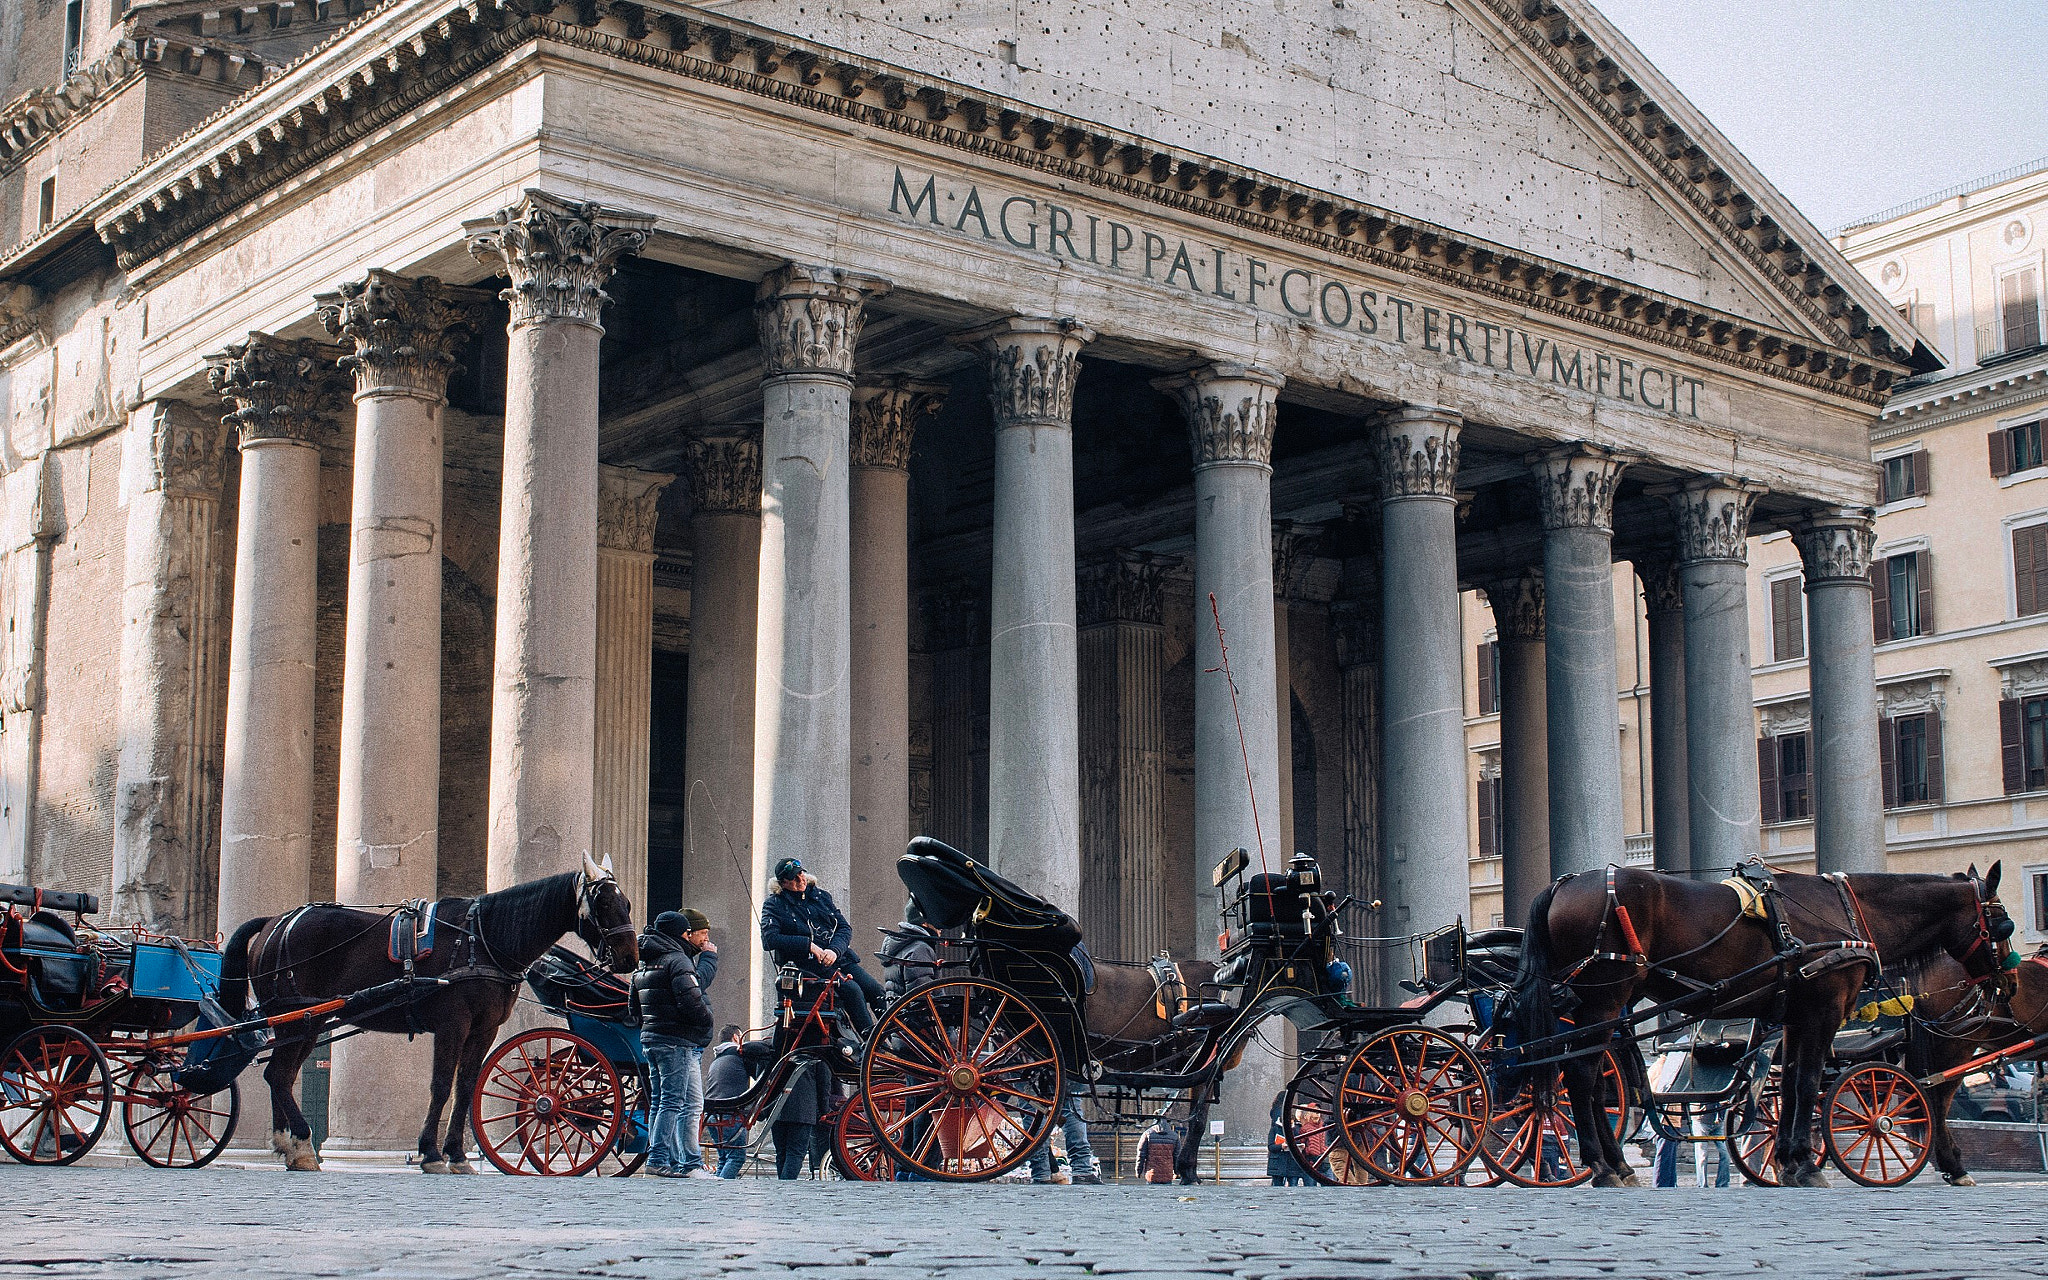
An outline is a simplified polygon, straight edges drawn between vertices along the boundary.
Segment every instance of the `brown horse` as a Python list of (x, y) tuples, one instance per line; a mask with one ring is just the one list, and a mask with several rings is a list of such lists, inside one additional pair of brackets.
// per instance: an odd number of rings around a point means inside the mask
[[(1831, 1042), (1876, 958), (1900, 965), (1944, 953), (1976, 978), (1997, 970), (2013, 924), (1995, 898), (2001, 869), (1995, 864), (1986, 877), (1856, 873), (1846, 877), (1846, 891), (1829, 877), (1778, 874), (1775, 910), (1797, 947), (1785, 947), (1770, 925), (1743, 914), (1742, 898), (1729, 886), (1630, 868), (1566, 876), (1542, 891), (1532, 903), (1515, 994), (1515, 1023), (1525, 1043), (1556, 1035), (1564, 1012), (1582, 1029), (1614, 1022), (1642, 998), (1662, 1003), (1692, 996), (1684, 1012), (1698, 1016), (1771, 1018), (1784, 1024), (1784, 1104), (1773, 1157), (1785, 1185), (1827, 1185), (1813, 1161), (1811, 1125)], [(1562, 1064), (1585, 1164), (1594, 1170), (1596, 1185), (1635, 1185), (1617, 1138), (1600, 1116), (1596, 1042), (1571, 1044), (1586, 1051)], [(1598, 1043), (1629, 1037), (1613, 1028)]]
[[(1189, 1069), (1173, 1058), (1192, 1044), (1192, 1030), (1231, 1021), (1235, 1009), (1203, 1008), (1220, 1004), (1220, 990), (1214, 982), (1220, 962), (1208, 960), (1179, 960), (1180, 989), (1160, 989), (1149, 966), (1118, 962), (1097, 962), (1095, 986), (1087, 998), (1090, 1052), (1116, 1072), (1177, 1071)], [(1199, 1135), (1206, 1131), (1210, 1102), (1210, 1091), (1197, 1088), (1191, 1101), (1186, 1133), (1192, 1136), (1176, 1150), (1175, 1172), (1182, 1184), (1198, 1183)], [(1176, 1029), (1170, 1019), (1186, 1010), (1194, 1015)], [(1237, 1064), (1234, 1060), (1223, 1064), (1217, 1078)], [(1187, 1034), (1187, 1039), (1168, 1039), (1177, 1030)]]
[[(614, 972), (630, 971), (638, 961), (630, 904), (606, 863), (597, 864), (585, 856), (585, 868), (470, 898), (447, 898), (435, 903), (434, 947), (414, 961), (413, 976), (445, 982), (337, 1014), (365, 1031), (435, 1036), (430, 1106), (418, 1141), (422, 1170), (431, 1173), (474, 1173), (466, 1160), (464, 1136), (477, 1074), (499, 1028), (513, 1010), (521, 977), (559, 938), (573, 930)], [(244, 923), (226, 945), (218, 998), (229, 1014), (241, 1017), (251, 988), (264, 1015), (275, 1016), (400, 981), (408, 972), (390, 953), (393, 913), (319, 904)], [(318, 1171), (320, 1160), (310, 1141), (310, 1128), (294, 1097), (295, 1084), (320, 1035), (337, 1017), (330, 1013), (280, 1027), (264, 1074), (271, 1091), (274, 1147), (294, 1171)], [(438, 1122), (453, 1085), (456, 1095), (444, 1141), (437, 1141)]]
[[(1916, 996), (1914, 1013), (1923, 1050), (1909, 1066), (1918, 1075), (1939, 1073), (1998, 1049), (2022, 1043), (2048, 1031), (2048, 957), (2036, 954), (2013, 972), (2014, 990), (2010, 997), (1992, 997), (1990, 985), (1972, 979), (1964, 967), (1943, 954), (1930, 960), (1902, 984)], [(1963, 1080), (1957, 1080), (1926, 1089), (1932, 1121), (1932, 1158), (1946, 1181), (1955, 1186), (1974, 1186), (1948, 1124), (1948, 1112)], [(2031, 1056), (2048, 1056), (2048, 1049)]]

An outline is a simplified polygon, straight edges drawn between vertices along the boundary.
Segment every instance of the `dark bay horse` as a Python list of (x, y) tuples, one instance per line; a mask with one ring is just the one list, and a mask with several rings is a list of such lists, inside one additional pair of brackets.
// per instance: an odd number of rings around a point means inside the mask
[[(1532, 904), (1515, 989), (1515, 1023), (1525, 1043), (1555, 1034), (1565, 1012), (1583, 1029), (1618, 1018), (1641, 999), (1663, 1002), (1694, 994), (1684, 1012), (1695, 1016), (1758, 1017), (1782, 1021), (1784, 1102), (1773, 1157), (1784, 1185), (1827, 1185), (1813, 1160), (1812, 1120), (1830, 1047), (1875, 959), (1892, 966), (1946, 954), (1975, 979), (1997, 971), (2013, 926), (1996, 897), (2000, 868), (1995, 864), (1986, 877), (1857, 873), (1846, 877), (1846, 889), (1827, 877), (1781, 873), (1775, 877), (1778, 919), (1799, 946), (1787, 949), (1770, 925), (1744, 915), (1741, 896), (1729, 886), (1626, 867), (1564, 877), (1540, 893)], [(1570, 1058), (1563, 1066), (1585, 1162), (1599, 1185), (1634, 1185), (1617, 1137), (1601, 1120), (1596, 1054)], [(1562, 1009), (1553, 987), (1563, 987)]]
[[(1934, 1074), (2048, 1032), (2048, 955), (2036, 954), (2013, 970), (2011, 996), (1997, 996), (1990, 984), (1972, 979), (1966, 968), (1943, 954), (1930, 960), (1900, 983), (1917, 998), (1913, 1013), (1922, 1050), (1909, 1056), (1908, 1069), (1919, 1075)], [(1926, 1089), (1932, 1121), (1932, 1159), (1948, 1183), (1958, 1186), (1976, 1186), (1963, 1163), (1960, 1150), (1948, 1125), (1948, 1111), (1963, 1081), (1959, 1079)]]
[[(418, 1141), (423, 1172), (474, 1173), (465, 1156), (465, 1135), (476, 1077), (499, 1029), (514, 1008), (521, 975), (572, 929), (615, 972), (629, 972), (638, 961), (630, 904), (613, 875), (609, 859), (600, 865), (585, 856), (585, 868), (470, 898), (445, 898), (436, 903), (433, 950), (415, 959), (416, 977), (447, 979), (445, 986), (422, 985), (412, 1000), (400, 996), (349, 1020), (364, 1031), (434, 1035), (434, 1056), (430, 1106)], [(404, 964), (389, 958), (393, 913), (319, 904), (243, 923), (226, 943), (219, 996), (229, 1014), (241, 1016), (251, 988), (263, 1013), (273, 1016), (404, 979)], [(320, 1016), (281, 1026), (264, 1074), (271, 1091), (274, 1147), (294, 1171), (318, 1171), (319, 1160), (294, 1092), (299, 1073), (333, 1016)], [(456, 1097), (444, 1141), (437, 1141), (438, 1122), (453, 1085)]]
[[(1179, 989), (1160, 989), (1148, 965), (1125, 962), (1097, 962), (1095, 987), (1087, 998), (1090, 1052), (1119, 1071), (1141, 1071), (1160, 1063), (1153, 1061), (1155, 1049), (1170, 1044), (1171, 1017), (1182, 1010), (1220, 1002), (1220, 989), (1214, 984), (1219, 961), (1178, 960)], [(1206, 1132), (1210, 1102), (1208, 1090), (1197, 1090), (1192, 1100), (1186, 1130), (1191, 1139), (1181, 1142), (1175, 1157), (1175, 1175), (1182, 1184), (1198, 1183), (1199, 1135)], [(1195, 1024), (1228, 1022), (1236, 1011), (1217, 1010), (1195, 1019)], [(1159, 1016), (1163, 1002), (1168, 1017)], [(1224, 1063), (1225, 1072), (1237, 1063)]]

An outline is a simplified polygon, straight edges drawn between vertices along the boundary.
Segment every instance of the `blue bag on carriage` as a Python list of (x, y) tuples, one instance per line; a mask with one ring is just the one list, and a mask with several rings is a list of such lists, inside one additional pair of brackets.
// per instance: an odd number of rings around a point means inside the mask
[[(205, 1096), (225, 1090), (269, 1043), (272, 1037), (267, 1027), (257, 1026), (245, 1030), (196, 1042), (188, 1048), (184, 1062), (172, 1071), (172, 1079), (178, 1085), (196, 1095)], [(238, 1020), (227, 1013), (210, 994), (201, 999), (197, 1030), (208, 1030), (236, 1025)]]

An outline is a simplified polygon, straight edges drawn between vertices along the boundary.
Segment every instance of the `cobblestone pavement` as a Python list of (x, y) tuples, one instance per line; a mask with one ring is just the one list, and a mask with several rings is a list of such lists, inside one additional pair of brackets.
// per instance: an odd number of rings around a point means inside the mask
[(1326, 1189), (869, 1185), (830, 1182), (470, 1179), (326, 1172), (317, 1176), (253, 1170), (40, 1169), (0, 1166), (0, 1276), (219, 1277), (250, 1275), (417, 1277), (678, 1277), (794, 1275), (803, 1280), (901, 1280), (954, 1271), (983, 1280), (1072, 1276), (1175, 1277), (1703, 1277), (1774, 1275), (1910, 1278), (2048, 1276), (2048, 1182), (1951, 1189), (1933, 1179), (1899, 1191), (1571, 1191)]

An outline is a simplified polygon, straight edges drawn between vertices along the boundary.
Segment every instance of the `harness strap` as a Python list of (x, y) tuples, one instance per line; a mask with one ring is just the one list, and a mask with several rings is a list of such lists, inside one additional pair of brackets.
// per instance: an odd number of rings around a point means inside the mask
[(1846, 873), (1836, 872), (1824, 876), (1835, 888), (1844, 908), (1845, 916), (1853, 939), (1868, 949), (1873, 967), (1873, 974), (1882, 973), (1882, 960), (1861, 906)]
[[(1620, 902), (1617, 891), (1618, 867), (1609, 863), (1605, 876), (1606, 909), (1603, 914), (1612, 916), (1618, 924), (1623, 942), (1628, 949), (1626, 956), (1614, 955), (1605, 958), (1624, 959), (1641, 969), (1647, 968), (1647, 957), (1625, 905)], [(1603, 935), (1606, 921), (1603, 917)]]

